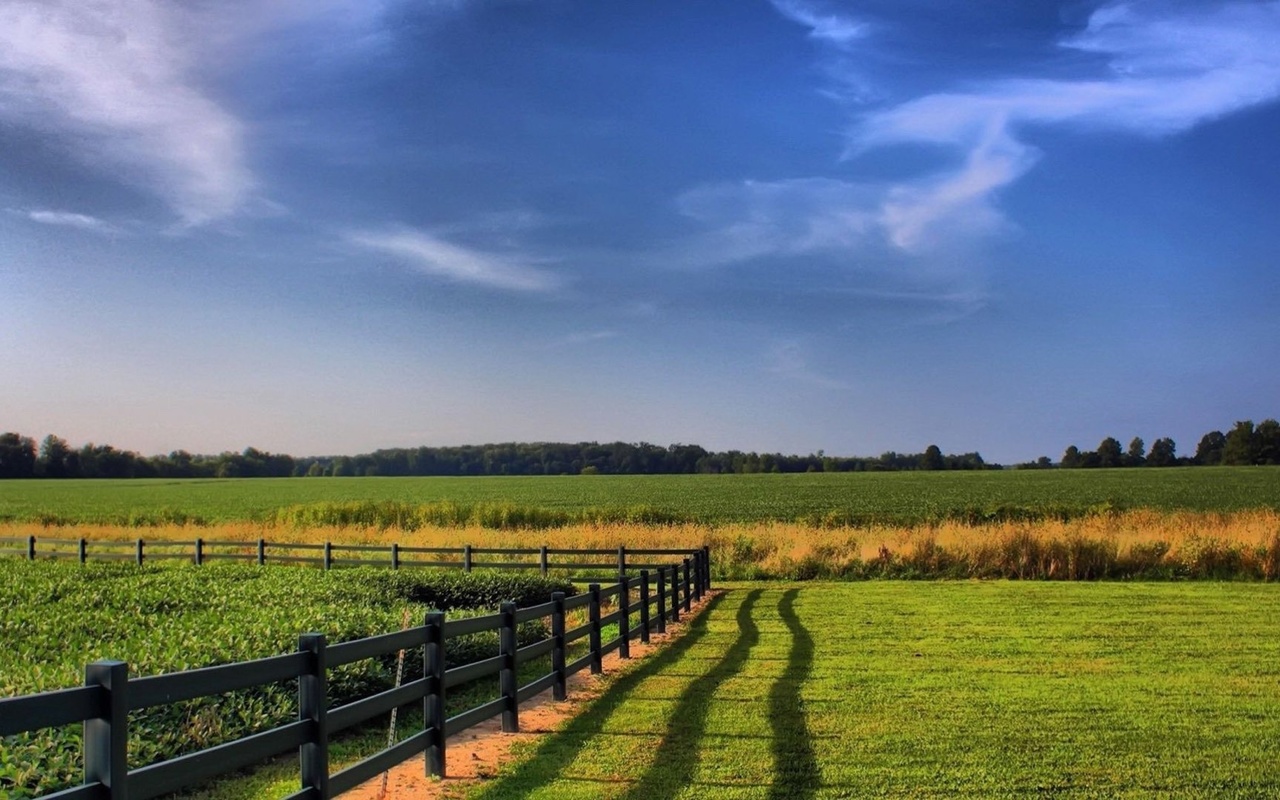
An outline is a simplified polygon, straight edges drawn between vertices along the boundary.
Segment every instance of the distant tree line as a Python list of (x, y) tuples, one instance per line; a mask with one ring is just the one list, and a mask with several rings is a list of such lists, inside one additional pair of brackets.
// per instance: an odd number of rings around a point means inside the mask
[[(1148, 452), (1142, 438), (1134, 437), (1125, 449), (1116, 438), (1106, 437), (1093, 451), (1081, 451), (1076, 445), (1068, 446), (1058, 466), (1069, 469), (1081, 468), (1154, 467), (1230, 465), (1238, 466), (1261, 465), (1280, 465), (1280, 423), (1272, 418), (1255, 425), (1251, 420), (1237, 421), (1232, 429), (1225, 433), (1216, 430), (1205, 434), (1200, 440), (1193, 456), (1177, 456), (1175, 440), (1168, 438), (1154, 440)], [(1047, 456), (1034, 461), (1016, 466), (1023, 469), (1050, 468), (1055, 466)]]
[[(877, 457), (835, 457), (821, 452), (805, 455), (732, 451), (712, 452), (697, 445), (675, 444), (665, 447), (647, 443), (512, 443), (442, 447), (393, 448), (355, 456), (297, 457), (250, 448), (213, 455), (195, 455), (179, 449), (166, 455), (148, 456), (91, 443), (75, 449), (55, 434), (47, 436), (37, 445), (34, 439), (13, 432), (0, 434), (0, 478), (205, 478), (351, 476), (445, 476), (607, 474), (720, 474), (1002, 469), (1000, 464), (987, 463), (979, 453), (943, 454), (935, 444), (918, 454), (887, 452)], [(1083, 451), (1072, 444), (1056, 464), (1047, 456), (1015, 466), (1020, 469), (1146, 467), (1280, 464), (1280, 423), (1269, 418), (1256, 426), (1251, 420), (1239, 421), (1229, 432), (1211, 431), (1202, 437), (1193, 456), (1177, 456), (1175, 441), (1167, 437), (1155, 440), (1148, 451), (1142, 438), (1134, 437), (1126, 448), (1114, 437), (1106, 437), (1095, 450)]]
[(239, 453), (227, 452), (216, 455), (194, 455), (182, 450), (146, 457), (107, 445), (88, 444), (74, 449), (62, 438), (49, 434), (37, 445), (33, 438), (14, 433), (0, 434), (0, 478), (141, 478), (369, 476), (465, 476), (498, 475), (760, 473), (1000, 469), (1000, 465), (986, 463), (978, 452), (945, 456), (935, 444), (918, 454), (887, 452), (877, 457), (835, 457), (824, 454), (790, 455), (736, 451), (712, 452), (697, 445), (675, 444), (666, 447), (645, 443), (511, 443), (471, 446), (396, 448), (353, 456), (296, 457), (248, 448)]

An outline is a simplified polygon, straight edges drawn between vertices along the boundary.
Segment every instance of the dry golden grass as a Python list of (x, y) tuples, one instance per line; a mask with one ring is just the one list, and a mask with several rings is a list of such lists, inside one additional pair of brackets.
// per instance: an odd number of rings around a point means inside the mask
[(132, 541), (141, 536), (149, 542), (194, 540), (252, 542), (262, 538), (275, 543), (399, 544), (403, 547), (458, 547), (531, 548), (543, 545), (579, 548), (690, 548), (709, 544), (718, 576), (735, 578), (903, 576), (1061, 578), (1071, 579), (1143, 575), (1153, 577), (1249, 577), (1271, 579), (1280, 576), (1280, 513), (1270, 510), (1219, 513), (1138, 511), (1082, 517), (1067, 521), (1050, 520), (972, 524), (953, 522), (904, 526), (821, 528), (783, 522), (710, 525), (579, 524), (548, 530), (495, 530), (476, 526), (428, 528), (412, 531), (368, 528), (298, 527), (274, 523), (230, 523), (198, 527), (170, 525), (143, 529), (100, 525), (80, 525), (50, 528), (30, 523), (0, 524), (0, 536)]

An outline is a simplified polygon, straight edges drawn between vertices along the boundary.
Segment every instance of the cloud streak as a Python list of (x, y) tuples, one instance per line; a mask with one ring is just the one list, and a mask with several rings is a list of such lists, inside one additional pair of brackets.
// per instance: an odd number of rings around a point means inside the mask
[(89, 166), (158, 196), (190, 227), (258, 208), (260, 181), (249, 164), (250, 126), (215, 96), (213, 83), (236, 65), (242, 54), (282, 28), (316, 26), (325, 41), (360, 42), (373, 38), (390, 0), (226, 0), (216, 3), (177, 3), (160, 0), (8, 0), (0, 4), (0, 121), (36, 130)]
[[(1060, 41), (1060, 47), (1105, 58), (1102, 71), (1076, 80), (1012, 78), (986, 82), (964, 92), (929, 94), (862, 117), (849, 134), (846, 161), (888, 146), (944, 147), (956, 155), (953, 166), (896, 181), (853, 181), (817, 177), (696, 187), (677, 198), (678, 211), (705, 229), (681, 245), (684, 264), (712, 266), (775, 257), (829, 252), (874, 259), (888, 253), (925, 258), (972, 243), (1012, 227), (998, 207), (999, 192), (1027, 174), (1043, 156), (1025, 137), (1037, 127), (1146, 136), (1168, 135), (1280, 97), (1280, 2), (1181, 7), (1116, 5), (1095, 11), (1083, 30)], [(772, 5), (791, 20), (810, 26), (815, 37), (848, 43), (859, 26), (835, 22), (803, 3), (775, 0)]]
[(679, 213), (706, 228), (705, 232), (681, 243), (675, 252), (661, 256), (664, 262), (690, 267), (715, 266), (777, 256), (801, 256), (818, 252), (858, 250), (867, 245), (878, 230), (874, 207), (881, 190), (874, 186), (824, 178), (808, 178), (773, 181), (752, 181), (706, 185), (687, 191), (676, 200)]
[(1026, 131), (1039, 126), (1151, 136), (1174, 134), (1240, 110), (1276, 99), (1280, 94), (1280, 4), (1271, 2), (1198, 7), (1160, 17), (1151, 7), (1112, 6), (1094, 12), (1084, 32), (1063, 40), (1062, 47), (1108, 57), (1108, 70), (1105, 76), (1078, 80), (1007, 79), (989, 83), (969, 92), (932, 94), (869, 116), (851, 133), (851, 152), (860, 154), (885, 145), (917, 144), (949, 146), (961, 153), (961, 165), (951, 170), (891, 189), (882, 208), (884, 226), (893, 244), (910, 250), (926, 242), (932, 230), (960, 227), (970, 231), (997, 228), (1003, 219), (994, 206), (994, 194), (1027, 173), (1041, 154), (1022, 138)]
[(69, 227), (101, 234), (114, 234), (119, 233), (119, 228), (91, 215), (65, 211), (35, 209), (33, 210), (9, 210), (13, 213), (37, 223), (48, 225)]
[(424, 274), (442, 278), (455, 283), (473, 285), (487, 288), (527, 293), (547, 293), (560, 288), (562, 282), (559, 276), (534, 266), (528, 259), (466, 247), (452, 243), (426, 232), (409, 228), (387, 231), (358, 231), (347, 235), (347, 241), (358, 246), (392, 256), (399, 261)]
[(141, 184), (163, 197), (188, 224), (198, 224), (236, 212), (255, 186), (255, 180), (245, 162), (244, 125), (202, 92), (194, 80), (196, 65), (180, 39), (181, 20), (171, 5), (139, 0), (112, 2), (61, 2), (12, 0), (0, 7), (0, 116), (7, 121), (55, 134), (85, 161), (108, 167), (130, 182)]
[(855, 19), (833, 12), (822, 10), (822, 7), (803, 0), (770, 0), (773, 7), (786, 18), (809, 29), (811, 37), (840, 47), (847, 46), (853, 42), (865, 37), (867, 33), (867, 25)]

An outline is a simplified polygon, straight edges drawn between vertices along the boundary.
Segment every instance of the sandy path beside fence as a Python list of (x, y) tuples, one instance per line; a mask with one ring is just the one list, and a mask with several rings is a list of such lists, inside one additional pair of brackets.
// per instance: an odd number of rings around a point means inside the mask
[(653, 634), (649, 645), (634, 640), (631, 645), (632, 659), (624, 661), (614, 651), (603, 659), (603, 675), (596, 676), (584, 670), (568, 678), (568, 699), (556, 702), (548, 691), (520, 706), (520, 733), (502, 733), (499, 718), (489, 720), (448, 739), (446, 759), (447, 777), (442, 781), (425, 776), (424, 756), (418, 756), (393, 768), (388, 775), (385, 796), (382, 777), (375, 778), (342, 795), (343, 800), (442, 800), (461, 797), (469, 787), (497, 774), (499, 767), (510, 760), (512, 747), (518, 742), (534, 740), (553, 732), (607, 689), (620, 672), (630, 668), (673, 639), (683, 635), (689, 622), (701, 613), (713, 593), (693, 605), (691, 614), (682, 614), (680, 623), (668, 623), (666, 635)]

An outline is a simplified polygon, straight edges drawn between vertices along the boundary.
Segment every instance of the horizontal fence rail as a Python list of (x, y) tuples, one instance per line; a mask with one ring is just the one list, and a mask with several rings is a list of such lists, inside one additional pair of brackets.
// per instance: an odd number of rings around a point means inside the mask
[[(99, 660), (86, 666), (85, 686), (0, 700), (0, 737), (71, 724), (83, 723), (84, 784), (45, 796), (48, 800), (78, 798), (148, 800), (297, 750), (302, 789), (290, 797), (329, 799), (423, 753), (427, 776), (445, 776), (447, 737), (500, 715), (503, 732), (518, 732), (520, 705), (549, 689), (557, 700), (566, 698), (568, 677), (582, 670), (600, 673), (604, 654), (615, 651), (629, 659), (632, 639), (648, 642), (652, 631), (663, 632), (710, 589), (709, 550), (638, 552), (645, 556), (682, 556), (680, 563), (644, 567), (629, 577), (625, 549), (616, 550), (618, 574), (607, 582), (592, 582), (584, 593), (569, 597), (557, 591), (547, 603), (524, 608), (503, 602), (497, 614), (449, 620), (443, 612), (429, 611), (420, 627), (329, 645), (322, 633), (303, 634), (294, 653), (155, 676), (130, 678), (125, 661)], [(283, 681), (298, 681), (297, 720), (173, 759), (128, 769), (129, 712)], [(423, 675), (390, 689), (330, 709), (327, 693), (327, 670), (364, 659), (383, 657), (411, 648), (423, 648)], [(424, 729), (338, 772), (329, 772), (330, 736), (411, 703), (423, 705)], [(499, 655), (446, 670), (447, 642), (462, 635), (498, 631)], [(445, 701), (450, 688), (496, 674), (500, 696), (446, 718)], [(534, 620), (549, 620), (550, 636), (520, 647), (516, 626)], [(519, 665), (550, 656), (550, 671), (519, 686)], [(540, 556), (573, 554), (594, 557), (609, 551), (542, 550), (521, 552)], [(584, 638), (589, 642), (585, 653), (569, 661), (570, 647)], [(567, 628), (567, 616), (585, 612), (587, 623)], [(616, 623), (616, 635), (604, 642), (604, 627)], [(74, 545), (83, 556), (83, 540), (57, 540)], [(28, 539), (28, 554), (43, 557)], [(136, 544), (138, 562), (143, 562), (143, 544)], [(462, 549), (435, 549), (430, 552), (451, 554)], [(326, 562), (336, 547), (325, 544)], [(485, 550), (486, 555), (510, 552)], [(601, 609), (611, 599), (610, 612)]]
[(670, 565), (670, 559), (688, 559), (709, 586), (709, 549), (627, 549), (507, 548), (465, 546), (452, 548), (391, 545), (356, 545), (336, 543), (298, 543), (270, 542), (264, 539), (244, 541), (210, 540), (104, 540), (30, 536), (24, 537), (0, 537), (0, 557), (20, 557), (28, 560), (131, 561), (141, 564), (159, 561), (188, 561), (197, 565), (218, 561), (305, 565), (330, 569), (349, 566), (379, 566), (394, 569), (418, 567), (476, 569), (538, 569), (544, 576), (552, 570), (589, 571), (608, 576), (605, 581), (643, 569), (653, 570)]

